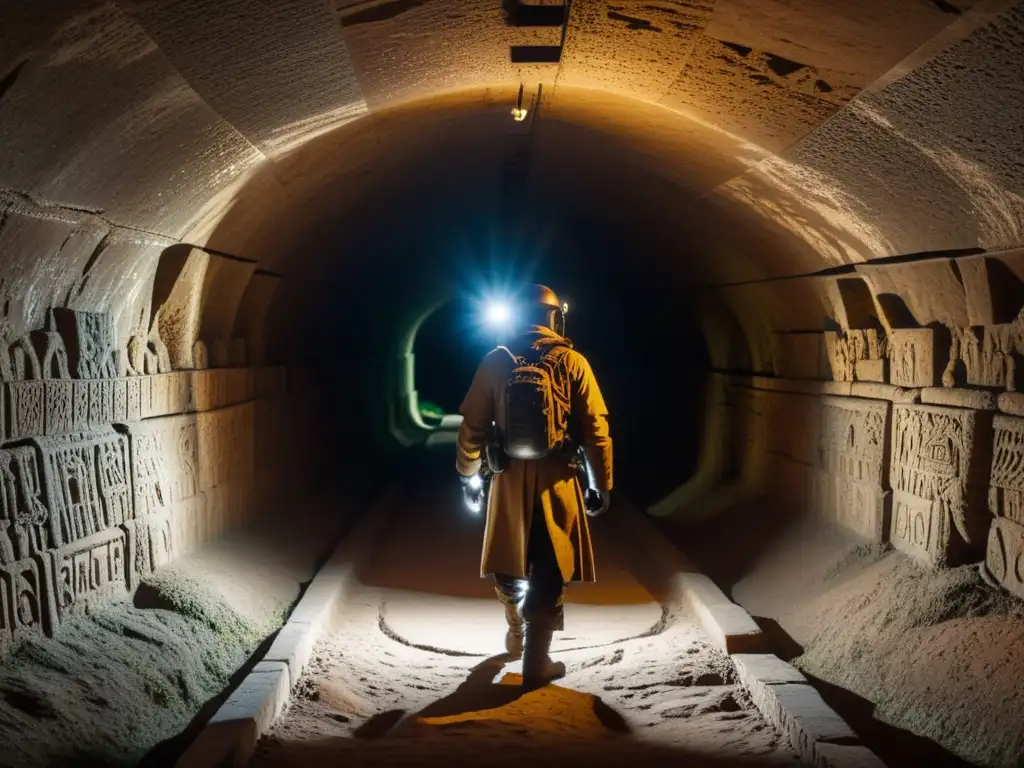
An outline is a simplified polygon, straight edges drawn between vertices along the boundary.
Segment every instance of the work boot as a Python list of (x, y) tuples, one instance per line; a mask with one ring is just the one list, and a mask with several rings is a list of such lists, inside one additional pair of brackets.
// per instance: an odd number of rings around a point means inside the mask
[(554, 632), (552, 622), (528, 622), (526, 627), (522, 666), (523, 674), (523, 688), (528, 691), (538, 689), (564, 676), (567, 672), (564, 663), (552, 661), (549, 654)]
[(508, 625), (505, 641), (506, 652), (513, 658), (517, 659), (521, 657), (523, 653), (525, 625), (520, 612), (519, 605), (514, 603), (505, 603), (505, 614)]

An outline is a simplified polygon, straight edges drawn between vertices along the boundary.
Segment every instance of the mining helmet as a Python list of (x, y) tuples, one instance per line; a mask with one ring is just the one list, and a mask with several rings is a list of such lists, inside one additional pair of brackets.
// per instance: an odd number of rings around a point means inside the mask
[(534, 308), (547, 309), (547, 320), (546, 325), (560, 335), (565, 335), (565, 316), (569, 306), (561, 301), (552, 289), (542, 284), (534, 283), (529, 286), (523, 303)]

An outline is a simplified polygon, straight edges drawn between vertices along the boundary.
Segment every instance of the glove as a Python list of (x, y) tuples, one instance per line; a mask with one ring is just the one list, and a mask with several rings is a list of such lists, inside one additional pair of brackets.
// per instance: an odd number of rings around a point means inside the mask
[(586, 514), (590, 517), (596, 517), (603, 514), (609, 509), (611, 500), (610, 491), (590, 489), (588, 488), (584, 495), (584, 503)]
[(470, 512), (474, 514), (479, 514), (483, 506), (484, 488), (483, 477), (479, 473), (468, 476), (460, 476), (460, 483), (462, 488), (463, 498), (465, 505)]

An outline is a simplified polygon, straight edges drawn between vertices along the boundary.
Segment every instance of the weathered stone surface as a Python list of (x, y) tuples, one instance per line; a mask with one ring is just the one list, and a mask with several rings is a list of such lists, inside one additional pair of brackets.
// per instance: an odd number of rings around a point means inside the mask
[(919, 329), (903, 329), (893, 330), (889, 336), (890, 383), (904, 387), (929, 387), (936, 384), (936, 356), (935, 333), (930, 327)]
[(51, 566), (48, 557), (37, 556), (0, 565), (0, 654), (4, 653), (22, 638), (34, 635), (52, 634), (57, 624), (56, 607), (53, 601)]
[(734, 654), (730, 657), (735, 664), (740, 681), (746, 686), (753, 685), (771, 685), (787, 683), (808, 683), (807, 679), (797, 668), (773, 654)]
[(851, 384), (850, 394), (855, 397), (874, 399), (888, 400), (894, 403), (916, 403), (920, 397), (920, 389), (908, 389), (893, 385), (862, 381), (856, 381)]
[(814, 509), (819, 516), (829, 519), (875, 541), (885, 541), (888, 535), (891, 494), (887, 488), (887, 441), (891, 405), (887, 402), (831, 397), (823, 400), (815, 466)]
[(997, 410), (997, 396), (990, 392), (979, 390), (957, 389), (938, 387), (922, 388), (920, 395), (922, 403), (964, 408), (971, 408), (977, 410)]
[(45, 381), (12, 381), (5, 385), (9, 401), (8, 408), (8, 438), (15, 439), (44, 434), (45, 430)]
[(33, 448), (28, 446), (13, 446), (0, 451), (0, 564), (6, 564), (40, 554), (54, 544), (50, 531), (50, 511), (47, 505), (43, 487), (43, 478), (39, 457)]
[(200, 467), (197, 420), (195, 415), (183, 415), (151, 419), (129, 426), (127, 432), (131, 443), (133, 494), (136, 516), (141, 517), (171, 510), (181, 503), (199, 494)]
[(198, 455), (202, 457), (199, 467), (200, 489), (204, 491), (223, 485), (235, 483), (251, 483), (255, 465), (254, 407), (251, 402), (226, 408), (198, 413), (196, 417), (198, 433)]
[(108, 379), (92, 380), (88, 382), (89, 392), (89, 426), (95, 428), (101, 428), (111, 424), (114, 420), (114, 380)]
[(887, 367), (887, 341), (883, 332), (872, 329), (863, 330), (833, 331), (824, 333), (831, 376), (835, 381), (846, 381), (861, 380), (885, 382)]
[(56, 328), (63, 339), (71, 372), (74, 377), (84, 379), (113, 378), (123, 374), (121, 354), (118, 345), (111, 316), (102, 313), (84, 312), (61, 308), (54, 308), (52, 314)]
[(1024, 600), (1024, 525), (1005, 518), (997, 518), (993, 521), (989, 534), (986, 557), (986, 569), (1008, 590)]
[(49, 435), (62, 434), (87, 427), (86, 423), (75, 425), (74, 416), (74, 404), (75, 382), (68, 380), (49, 380), (44, 383), (45, 391), (45, 434)]
[(1006, 518), (1024, 526), (1024, 419), (998, 414), (993, 418), (993, 451), (989, 484), (989, 510), (993, 516)]
[(132, 560), (128, 532), (118, 525), (84, 537), (49, 554), (52, 560), (55, 602), (60, 618), (87, 610), (91, 606), (115, 596), (126, 594), (132, 585), (130, 564)]
[(997, 400), (999, 410), (1010, 415), (1020, 416), (1024, 416), (1024, 393), (1008, 392), (999, 393)]
[(959, 385), (996, 387), (1008, 390), (1016, 390), (1020, 375), (1018, 370), (1021, 359), (1020, 352), (1024, 347), (1024, 327), (1018, 322), (1010, 324), (957, 328), (953, 329), (948, 363), (942, 377), (944, 386), (951, 387)]
[(981, 560), (989, 518), (983, 502), (986, 470), (991, 456), (991, 413), (923, 405), (898, 405), (893, 405), (892, 449), (890, 484), (894, 492), (890, 538), (895, 547), (935, 565), (954, 565)]
[(58, 436), (33, 438), (31, 442), (37, 451), (42, 469), (43, 487), (53, 544), (59, 546), (92, 536), (134, 518), (128, 443), (124, 436), (108, 428), (91, 432)]
[(816, 768), (886, 768), (886, 764), (881, 761), (869, 748), (861, 745), (818, 743), (816, 747), (817, 759)]

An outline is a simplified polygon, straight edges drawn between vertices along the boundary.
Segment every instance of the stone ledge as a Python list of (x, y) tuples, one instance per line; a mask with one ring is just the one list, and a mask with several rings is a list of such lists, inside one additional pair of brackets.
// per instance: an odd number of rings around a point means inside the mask
[(800, 671), (772, 654), (733, 654), (732, 658), (742, 685), (748, 690), (755, 705), (765, 719), (784, 735), (803, 762), (818, 768), (884, 768), (884, 764), (868, 748), (864, 747), (848, 724), (826, 704)]
[(238, 767), (246, 765), (254, 752), (259, 740), (268, 730), (290, 700), (291, 692), (312, 655), (313, 650), (329, 626), (333, 614), (350, 583), (356, 576), (360, 557), (372, 551), (371, 543), (383, 530), (401, 490), (393, 486), (370, 504), (354, 527), (346, 534), (314, 578), (265, 655), (200, 732), (175, 765), (179, 768), (213, 768)]
[(195, 741), (188, 748), (177, 763), (180, 767), (197, 768), (245, 765), (252, 756), (259, 738), (282, 711), (287, 701), (290, 684), (288, 668), (284, 663), (263, 661), (257, 664), (214, 715)]
[(998, 406), (996, 394), (987, 391), (938, 387), (930, 387), (921, 389), (921, 402), (925, 404), (942, 405), (980, 410), (996, 410)]
[(754, 653), (763, 649), (765, 644), (764, 634), (745, 609), (729, 600), (711, 579), (700, 573), (681, 573), (674, 578), (680, 585), (683, 597), (696, 615), (704, 630), (716, 645), (727, 654), (740, 653)]

